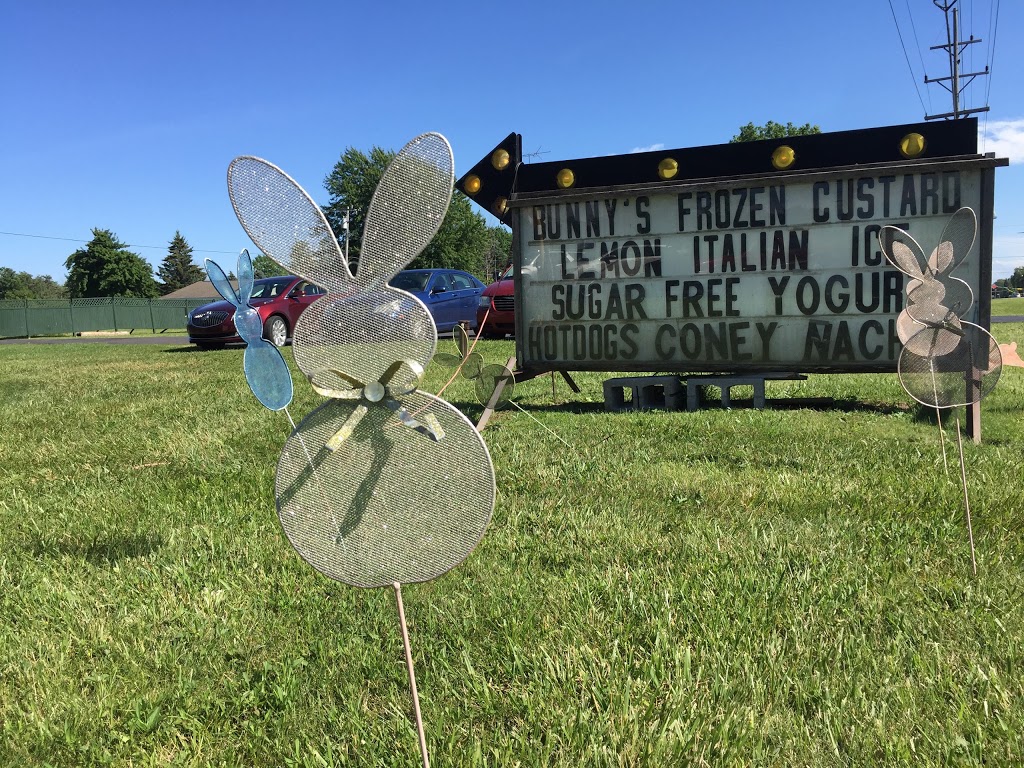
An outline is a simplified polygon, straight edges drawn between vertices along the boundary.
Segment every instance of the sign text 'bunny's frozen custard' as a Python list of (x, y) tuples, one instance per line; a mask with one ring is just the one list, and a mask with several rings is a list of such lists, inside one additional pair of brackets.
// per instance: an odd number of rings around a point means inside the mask
[[(674, 371), (722, 370), (823, 371), (895, 371), (901, 347), (895, 322), (903, 307), (906, 276), (887, 264), (877, 238), (885, 224), (905, 229), (920, 243), (935, 244), (951, 214), (965, 206), (977, 211), (982, 231), (955, 275), (973, 287), (976, 303), (965, 319), (987, 326), (990, 294), (992, 169), (1002, 162), (977, 154), (976, 123), (965, 120), (943, 124), (920, 124), (727, 145), (519, 166), (514, 182), (484, 160), (459, 182), (476, 177), (474, 198), (512, 226), (517, 277), (516, 308), (517, 349), (520, 365), (528, 369)], [(519, 138), (513, 133), (498, 149), (517, 151)]]

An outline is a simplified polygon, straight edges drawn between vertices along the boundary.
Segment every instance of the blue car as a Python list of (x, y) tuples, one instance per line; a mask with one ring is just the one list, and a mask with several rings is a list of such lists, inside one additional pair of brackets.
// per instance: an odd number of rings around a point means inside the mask
[(405, 270), (398, 273), (389, 281), (389, 285), (415, 295), (430, 311), (438, 332), (450, 331), (457, 325), (461, 324), (470, 329), (476, 328), (477, 308), (480, 296), (485, 287), (483, 283), (471, 274), (459, 270), (438, 268)]

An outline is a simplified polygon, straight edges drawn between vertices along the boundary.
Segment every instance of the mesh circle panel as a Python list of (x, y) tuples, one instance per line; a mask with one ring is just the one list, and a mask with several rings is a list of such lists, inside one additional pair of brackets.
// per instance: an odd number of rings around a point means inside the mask
[(330, 400), (303, 420), (286, 443), (277, 467), (276, 496), (280, 521), (292, 545), (309, 564), (328, 577), (358, 587), (374, 587), (430, 580), (456, 566), (475, 548), (488, 524), (495, 496), (494, 474), (487, 449), (471, 423), (455, 408), (428, 393), (415, 392), (401, 401), (415, 419), (431, 413), (444, 429), (444, 436), (436, 442), (399, 422), (395, 414), (382, 404), (371, 404), (350, 437), (334, 453), (323, 447), (363, 401)]

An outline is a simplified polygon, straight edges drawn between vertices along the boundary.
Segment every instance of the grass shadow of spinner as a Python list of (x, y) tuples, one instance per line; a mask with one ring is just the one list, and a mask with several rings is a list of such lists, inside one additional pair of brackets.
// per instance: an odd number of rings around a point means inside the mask
[[(338, 525), (338, 538), (346, 538), (361, 524), (363, 513), (375, 492), (383, 470), (387, 466), (393, 451), (393, 442), (373, 418), (363, 418), (345, 441), (348, 451), (355, 453), (367, 453), (371, 458), (369, 465)], [(326, 447), (324, 436), (330, 437), (342, 422), (335, 418), (331, 408), (323, 406), (310, 414), (298, 427), (302, 434), (310, 435), (310, 439), (301, 439), (305, 453), (300, 469), (289, 484), (278, 492), (278, 504), (280, 508), (290, 507), (295, 498), (306, 484), (312, 482), (318, 484), (319, 496), (326, 501), (328, 497), (321, 471), (335, 453)]]

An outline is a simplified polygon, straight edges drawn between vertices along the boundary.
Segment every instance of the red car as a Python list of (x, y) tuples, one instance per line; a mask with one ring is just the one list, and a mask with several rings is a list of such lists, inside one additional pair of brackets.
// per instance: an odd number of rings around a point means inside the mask
[(509, 266), (499, 280), (487, 286), (480, 297), (477, 312), (477, 329), (484, 338), (503, 338), (508, 334), (515, 335), (514, 288), (513, 267)]
[[(288, 340), (301, 313), (324, 293), (322, 289), (296, 276), (280, 276), (255, 280), (249, 304), (256, 308), (263, 322), (263, 336), (277, 346), (283, 346)], [(243, 343), (234, 326), (235, 307), (229, 302), (221, 300), (198, 307), (189, 314), (187, 322), (189, 341), (204, 349), (220, 348), (229, 343)]]

